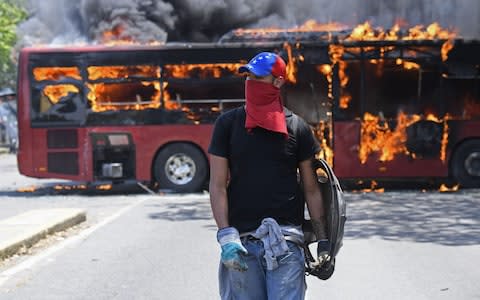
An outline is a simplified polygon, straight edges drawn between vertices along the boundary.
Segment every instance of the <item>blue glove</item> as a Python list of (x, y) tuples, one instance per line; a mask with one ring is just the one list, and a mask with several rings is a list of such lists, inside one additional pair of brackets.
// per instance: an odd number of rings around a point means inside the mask
[(217, 233), (217, 239), (220, 245), (222, 250), (221, 255), (221, 262), (228, 268), (239, 271), (243, 272), (249, 269), (245, 260), (245, 256), (248, 252), (242, 244), (240, 238), (238, 230), (233, 227), (226, 227), (221, 229)]

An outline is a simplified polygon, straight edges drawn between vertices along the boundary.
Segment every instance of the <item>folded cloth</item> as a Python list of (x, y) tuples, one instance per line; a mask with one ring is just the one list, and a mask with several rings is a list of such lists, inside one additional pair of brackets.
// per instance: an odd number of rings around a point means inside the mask
[(266, 218), (262, 220), (261, 225), (257, 229), (252, 235), (256, 238), (262, 240), (264, 246), (265, 252), (264, 256), (267, 266), (267, 270), (275, 270), (278, 266), (277, 257), (288, 253), (289, 249), (281, 228), (277, 222), (272, 218)]

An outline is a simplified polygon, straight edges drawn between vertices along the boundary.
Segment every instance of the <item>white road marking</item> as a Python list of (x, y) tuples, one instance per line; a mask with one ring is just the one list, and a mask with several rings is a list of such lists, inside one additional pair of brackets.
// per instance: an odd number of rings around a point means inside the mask
[(18, 273), (32, 268), (35, 264), (48, 258), (52, 255), (65, 248), (75, 243), (85, 239), (91, 234), (102, 227), (110, 223), (128, 211), (134, 208), (150, 198), (144, 198), (118, 210), (116, 213), (115, 213), (107, 218), (91, 227), (90, 227), (76, 235), (68, 238), (64, 240), (58, 244), (52, 246), (44, 251), (37, 254), (31, 257), (15, 266), (0, 273), (0, 287), (13, 276)]

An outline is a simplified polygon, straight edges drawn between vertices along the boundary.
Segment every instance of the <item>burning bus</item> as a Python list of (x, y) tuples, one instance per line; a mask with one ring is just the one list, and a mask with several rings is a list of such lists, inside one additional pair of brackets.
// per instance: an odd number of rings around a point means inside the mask
[(387, 31), (374, 30), (366, 23), (351, 31), (333, 24), (312, 30), (237, 30), (214, 43), (66, 47), (62, 48), (23, 48), (19, 57), (18, 97), (19, 139), (18, 164), (21, 174), (41, 178), (60, 178), (86, 182), (131, 181), (156, 183), (159, 188), (183, 192), (197, 191), (204, 187), (209, 175), (207, 149), (214, 121), (220, 113), (244, 103), (244, 79), (236, 70), (259, 51), (275, 51), (287, 60), (288, 81), (283, 94), (284, 104), (307, 120), (322, 146), (322, 151), (317, 154), (331, 164), (340, 180), (454, 180), (464, 187), (480, 187), (480, 42), (455, 37), (435, 24), (426, 28), (417, 27), (404, 32), (395, 27)]

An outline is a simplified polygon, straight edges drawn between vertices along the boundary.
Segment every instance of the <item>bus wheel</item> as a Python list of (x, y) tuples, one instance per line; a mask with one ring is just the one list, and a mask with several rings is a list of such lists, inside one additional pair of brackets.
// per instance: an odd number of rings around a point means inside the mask
[(470, 140), (461, 144), (455, 152), (453, 156), (452, 163), (452, 173), (456, 181), (463, 187), (467, 188), (480, 187), (480, 140)]
[(165, 189), (184, 193), (197, 192), (203, 187), (208, 175), (207, 164), (206, 158), (199, 149), (192, 145), (184, 143), (175, 143), (167, 146), (159, 152), (155, 160), (153, 173), (156, 181), (161, 189)]

